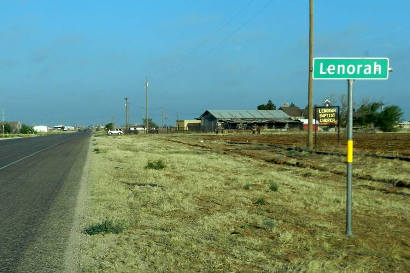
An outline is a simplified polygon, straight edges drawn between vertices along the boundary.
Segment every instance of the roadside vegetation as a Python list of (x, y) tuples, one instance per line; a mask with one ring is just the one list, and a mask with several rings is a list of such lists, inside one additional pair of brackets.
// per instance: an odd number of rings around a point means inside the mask
[(354, 116), (354, 123), (356, 126), (369, 127), (377, 127), (381, 130), (385, 132), (392, 132), (397, 130), (397, 125), (402, 120), (403, 112), (399, 106), (394, 105), (383, 107), (385, 103), (379, 102), (365, 102), (355, 111)]
[[(358, 108), (353, 110), (353, 122), (354, 126), (364, 129), (369, 128), (374, 130), (377, 128), (384, 132), (394, 132), (398, 130), (398, 125), (402, 120), (404, 114), (401, 108), (396, 105), (385, 106), (387, 105), (381, 101), (373, 101), (368, 98), (364, 98), (362, 102)], [(344, 93), (341, 97), (339, 102), (341, 106), (340, 113), (340, 124), (344, 127), (346, 126), (347, 108), (347, 98)], [(275, 104), (270, 100), (265, 104), (257, 105), (257, 110), (276, 110), (277, 108)], [(288, 106), (301, 110), (292, 101)], [(331, 101), (336, 102), (336, 100), (332, 95)], [(306, 105), (305, 112), (307, 109)]]
[[(410, 235), (410, 190), (364, 178), (354, 180), (353, 195), (353, 238), (348, 238), (344, 235), (345, 203), (345, 177), (324, 168), (301, 167), (296, 164), (278, 164), (267, 159), (268, 152), (260, 156), (255, 152), (240, 153), (224, 140), (200, 135), (145, 135), (110, 137), (101, 134), (92, 138), (90, 162), (88, 208), (82, 234), (81, 262), (82, 272), (406, 272), (410, 266), (410, 246), (408, 242)], [(323, 154), (321, 163), (332, 162), (331, 168), (344, 168), (344, 162)], [(363, 170), (378, 161), (363, 161), (358, 164)], [(395, 164), (383, 164), (386, 173), (394, 173)], [(302, 151), (300, 161), (309, 162), (309, 155)], [(400, 162), (400, 168), (410, 170), (410, 162)], [(288, 151), (289, 161), (295, 160), (296, 151)], [(283, 156), (274, 152), (270, 151), (270, 158)], [(250, 144), (237, 145), (245, 151)], [(408, 180), (409, 176), (403, 173), (401, 179)]]

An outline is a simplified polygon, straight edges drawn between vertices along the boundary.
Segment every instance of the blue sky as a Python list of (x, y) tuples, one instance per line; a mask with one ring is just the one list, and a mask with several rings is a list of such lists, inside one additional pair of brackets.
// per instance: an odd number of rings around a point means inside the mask
[[(118, 124), (124, 124), (124, 97), (129, 97), (131, 122), (140, 122), (144, 115), (145, 95), (144, 82), (146, 77), (150, 82), (150, 116), (160, 124), (162, 111), (168, 116), (168, 124), (174, 124), (178, 114), (181, 119), (194, 119), (207, 109), (252, 109), (270, 99), (277, 105), (290, 101), (303, 108), (307, 103), (308, 29), (308, 1), (260, 0), (110, 1), (106, 0), (84, 1), (1, 0), (0, 8), (0, 108), (5, 110), (7, 120), (18, 120), (30, 124), (103, 124), (113, 120)], [(365, 99), (383, 101), (387, 104), (399, 105), (405, 113), (405, 118), (410, 120), (410, 64), (410, 22), (408, 15), (410, 4), (403, 0), (389, 1), (371, 0), (319, 1), (315, 0), (315, 56), (355, 56), (388, 57), (394, 70), (388, 81), (361, 81), (354, 84), (354, 98), (357, 105)], [(337, 99), (347, 90), (345, 81), (314, 81), (314, 102), (320, 104), (327, 95)]]

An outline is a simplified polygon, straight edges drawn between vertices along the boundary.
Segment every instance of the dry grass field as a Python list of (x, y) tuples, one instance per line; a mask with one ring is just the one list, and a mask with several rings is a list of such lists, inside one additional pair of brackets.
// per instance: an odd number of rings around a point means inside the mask
[(410, 179), (410, 161), (364, 156), (355, 157), (353, 196), (353, 238), (344, 236), (345, 214), (345, 167), (343, 155), (311, 153), (307, 151), (276, 146), (272, 139), (286, 139), (284, 133), (276, 136), (251, 136), (247, 137), (199, 135), (146, 135), (111, 137), (99, 135), (93, 136), (88, 187), (88, 208), (83, 228), (81, 254), (81, 272), (410, 272), (410, 190), (407, 186)]

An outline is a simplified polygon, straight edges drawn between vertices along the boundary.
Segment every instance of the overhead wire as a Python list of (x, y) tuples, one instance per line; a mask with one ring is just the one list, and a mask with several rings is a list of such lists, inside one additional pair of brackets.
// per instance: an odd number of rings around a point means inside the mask
[[(203, 40), (199, 42), (196, 46), (192, 47), (189, 51), (185, 56), (189, 55), (196, 51), (200, 49), (220, 33), (230, 25), (232, 25), (233, 20), (240, 15), (247, 9), (256, 1), (254, 0), (250, 0), (233, 14), (219, 26), (216, 31), (214, 31), (210, 34)], [(179, 63), (178, 67), (179, 66), (180, 68), (174, 71), (174, 72), (167, 75), (166, 76), (174, 75), (181, 72), (184, 68), (183, 61), (178, 61)], [(257, 16), (252, 16), (255, 17)]]
[(246, 26), (250, 23), (266, 9), (270, 6), (269, 5), (274, 1), (272, 0), (268, 0), (263, 6), (246, 21), (243, 23), (233, 31), (227, 37), (220, 41), (220, 43), (215, 47), (208, 52), (210, 53), (212, 52), (221, 46), (224, 42), (230, 39), (234, 36)]
[[(216, 47), (214, 47), (205, 54), (202, 58), (203, 58), (211, 54), (228, 40), (235, 36), (240, 31), (254, 20), (264, 11), (272, 4), (273, 0), (269, 0), (250, 17), (227, 35), (218, 43)], [(212, 37), (220, 33), (229, 25), (231, 25), (233, 20), (238, 16), (244, 12), (255, 0), (249, 0), (246, 5), (241, 8), (236, 12), (217, 29), (217, 30), (212, 33), (214, 34), (207, 36), (210, 37), (201, 42), (196, 46), (191, 49), (189, 54), (191, 54), (195, 51), (197, 51), (212, 39)], [(185, 68), (182, 64), (179, 69), (167, 75), (168, 77), (179, 73)]]
[(196, 46), (190, 50), (191, 52), (200, 48), (208, 42), (214, 37), (221, 32), (228, 26), (232, 24), (233, 19), (243, 13), (255, 0), (249, 0), (246, 5), (242, 6), (242, 8), (241, 8), (226, 20), (225, 21), (219, 28), (198, 44), (198, 46)]

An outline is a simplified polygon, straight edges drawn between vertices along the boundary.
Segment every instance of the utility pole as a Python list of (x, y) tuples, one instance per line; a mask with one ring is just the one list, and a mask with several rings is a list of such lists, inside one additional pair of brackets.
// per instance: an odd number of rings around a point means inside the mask
[(145, 100), (146, 108), (146, 113), (145, 117), (146, 121), (146, 132), (147, 134), (149, 129), (148, 112), (148, 89), (149, 83), (147, 79), (146, 79), (145, 83), (146, 95), (146, 102)]
[(161, 127), (164, 127), (164, 111), (162, 107), (161, 108), (161, 119), (162, 117), (161, 123)]
[(3, 108), (2, 111), (2, 129), (3, 139), (5, 135), (5, 112)]
[(309, 18), (310, 22), (309, 23), (309, 62), (308, 85), (308, 134), (307, 145), (309, 149), (313, 149), (313, 136), (312, 132), (313, 116), (313, 82), (312, 78), (313, 64), (313, 31), (314, 27), (313, 26), (314, 22), (313, 18), (314, 12), (313, 6), (314, 2), (313, 0), (309, 0), (309, 9), (310, 7)]
[(123, 99), (125, 99), (125, 125), (127, 132), (129, 128), (129, 108), (128, 99), (127, 97)]

